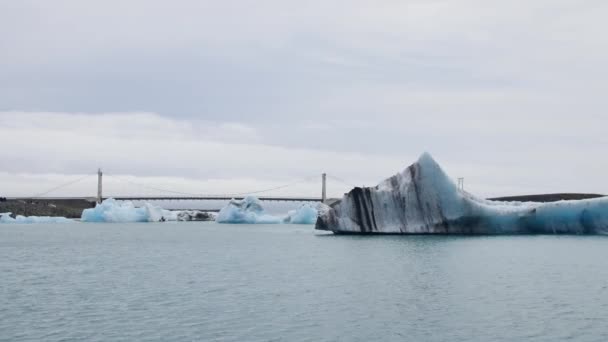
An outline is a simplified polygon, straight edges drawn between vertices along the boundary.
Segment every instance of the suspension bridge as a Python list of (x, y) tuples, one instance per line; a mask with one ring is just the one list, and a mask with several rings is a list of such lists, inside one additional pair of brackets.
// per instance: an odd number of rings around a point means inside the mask
[[(40, 193), (31, 196), (11, 197), (5, 197), (11, 200), (45, 200), (62, 201), (81, 200), (99, 203), (108, 198), (113, 198), (117, 200), (134, 201), (161, 201), (165, 200), (176, 201), (183, 200), (198, 201), (242, 199), (247, 196), (254, 195), (263, 201), (304, 202), (314, 202), (333, 203), (336, 199), (327, 198), (327, 180), (330, 179), (350, 188), (357, 186), (340, 178), (323, 173), (319, 176), (312, 176), (270, 188), (260, 189), (245, 192), (218, 194), (201, 194), (179, 191), (135, 182), (124, 177), (104, 174), (100, 168), (96, 174), (88, 174), (74, 180), (58, 185)], [(104, 196), (104, 178), (109, 178), (124, 183), (148, 190), (154, 191), (156, 195), (126, 195)], [(95, 196), (52, 196), (52, 194), (62, 189), (73, 185), (93, 176), (97, 176), (97, 191)], [(320, 196), (302, 196), (268, 195), (268, 193), (290, 187), (299, 183), (310, 182), (316, 178), (320, 180)]]
[[(76, 179), (57, 185), (31, 196), (12, 196), (0, 197), (0, 213), (9, 211), (19, 215), (52, 216), (63, 216), (73, 218), (79, 218), (83, 209), (90, 208), (108, 198), (113, 198), (119, 200), (139, 202), (152, 201), (168, 201), (160, 206), (173, 206), (175, 210), (186, 210), (183, 206), (189, 203), (178, 204), (172, 201), (200, 201), (201, 205), (195, 204), (190, 208), (199, 207), (195, 210), (218, 211), (222, 205), (218, 201), (238, 200), (250, 195), (254, 195), (262, 201), (293, 202), (321, 202), (331, 205), (339, 199), (327, 197), (327, 183), (328, 179), (341, 184), (331, 184), (334, 191), (339, 186), (342, 190), (347, 191), (357, 186), (338, 177), (332, 176), (325, 173), (308, 177), (277, 186), (268, 188), (236, 193), (212, 194), (192, 193), (169, 188), (159, 187), (134, 181), (132, 176), (104, 174), (100, 169), (98, 172), (80, 176)], [(548, 202), (563, 200), (572, 200), (603, 197), (597, 194), (560, 193), (510, 197), (493, 198), (489, 200), (510, 201), (525, 201)], [(66, 188), (87, 180), (93, 182), (93, 177), (96, 177), (97, 191), (94, 196), (94, 185), (91, 184), (91, 196), (58, 196), (57, 193), (66, 193)], [(292, 193), (297, 192), (310, 194), (310, 186), (320, 181), (320, 187), (319, 196), (290, 196), (276, 193), (282, 189), (290, 188)], [(112, 180), (117, 182), (110, 182), (110, 188), (120, 189), (110, 195), (104, 194), (104, 178)], [(464, 191), (464, 179), (460, 178), (457, 186)], [(128, 190), (128, 185), (137, 187), (138, 191)], [(142, 194), (142, 189), (153, 192), (153, 194)], [(290, 187), (301, 185), (297, 191)], [(301, 183), (307, 183), (306, 187), (302, 187)], [(212, 208), (199, 208), (203, 206)]]

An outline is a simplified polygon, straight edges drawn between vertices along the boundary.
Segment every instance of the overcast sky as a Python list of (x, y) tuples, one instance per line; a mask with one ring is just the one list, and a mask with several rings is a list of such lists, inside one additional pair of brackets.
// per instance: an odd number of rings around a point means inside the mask
[[(319, 173), (326, 172), (351, 184), (372, 185), (411, 164), (423, 151), (429, 151), (452, 177), (465, 177), (467, 190), (485, 196), (567, 191), (608, 193), (608, 112), (608, 34), (608, 2), (597, 0), (511, 0), (293, 1), (115, 0), (93, 1), (0, 0), (0, 195), (34, 195), (96, 171), (99, 166), (107, 173), (106, 194), (152, 194), (134, 183), (192, 193), (236, 193), (272, 187), (310, 177), (311, 181), (273, 192), (277, 194), (319, 195)], [(94, 195), (94, 176), (48, 195)], [(336, 196), (349, 187), (330, 179), (330, 194)]]

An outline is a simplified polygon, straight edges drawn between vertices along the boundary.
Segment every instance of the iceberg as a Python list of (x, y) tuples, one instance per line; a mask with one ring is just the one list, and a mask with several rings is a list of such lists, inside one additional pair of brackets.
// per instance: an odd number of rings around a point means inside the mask
[(6, 213), (0, 213), (0, 224), (23, 224), (46, 223), (71, 223), (76, 222), (64, 217), (39, 216), (24, 216), (20, 215), (14, 216), (9, 212)]
[(601, 198), (547, 203), (529, 202), (501, 202), (482, 199), (459, 189), (430, 155), (426, 152), (416, 162), (401, 172), (383, 181), (375, 187), (356, 187), (343, 196), (342, 200), (329, 206), (325, 205), (320, 209), (315, 228), (339, 233), (351, 233), (368, 234), (375, 233), (398, 234), (608, 234), (608, 197)]
[(241, 200), (232, 199), (229, 204), (220, 210), (216, 219), (216, 223), (252, 224), (277, 224), (281, 223), (290, 224), (314, 224), (317, 219), (317, 209), (313, 206), (309, 204), (303, 204), (295, 210), (290, 210), (285, 217), (274, 216), (266, 213), (259, 199), (253, 196), (249, 196)]
[(135, 207), (132, 202), (128, 201), (120, 202), (114, 199), (110, 198), (92, 208), (83, 210), (81, 217), (81, 221), (86, 222), (110, 222), (114, 223), (123, 222), (152, 222), (177, 221), (177, 213), (163, 209), (150, 203), (146, 203), (141, 207)]
[(281, 218), (267, 214), (265, 212), (260, 200), (257, 197), (249, 196), (241, 200), (232, 199), (228, 204), (228, 205), (221, 209), (216, 219), (216, 223), (255, 224), (277, 224), (282, 222)]
[(299, 208), (289, 211), (287, 215), (283, 220), (284, 223), (299, 224), (313, 224), (317, 221), (318, 211), (316, 208), (309, 204), (302, 204)]

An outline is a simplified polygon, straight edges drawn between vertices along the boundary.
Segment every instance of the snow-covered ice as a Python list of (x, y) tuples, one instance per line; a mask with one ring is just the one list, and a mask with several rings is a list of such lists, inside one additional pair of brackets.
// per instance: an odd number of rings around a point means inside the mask
[(526, 202), (498, 202), (481, 199), (459, 189), (429, 154), (423, 154), (418, 161), (403, 171), (385, 180), (375, 187), (355, 188), (345, 195), (341, 201), (330, 208), (326, 206), (321, 209), (316, 229), (347, 233), (392, 233), (417, 234), (608, 234), (608, 197), (587, 200), (567, 201), (548, 203)]

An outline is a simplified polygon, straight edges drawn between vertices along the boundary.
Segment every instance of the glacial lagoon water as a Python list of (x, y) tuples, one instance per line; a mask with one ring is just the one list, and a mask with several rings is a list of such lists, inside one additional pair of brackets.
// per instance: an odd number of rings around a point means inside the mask
[(213, 223), (164, 223), (160, 224), (84, 224), (14, 225), (0, 226), (0, 341), (11, 341), (524, 341), (608, 341), (608, 236), (487, 236), (465, 237), (433, 236), (338, 236), (313, 232), (312, 226), (286, 225), (220, 225)]

